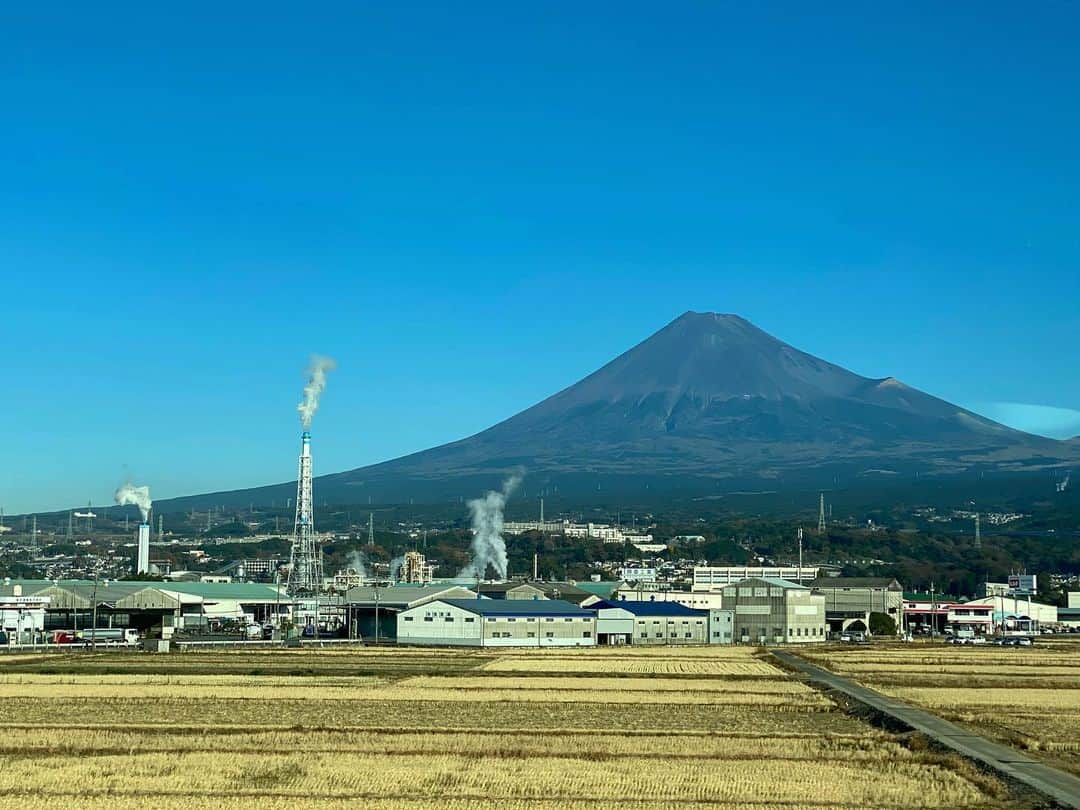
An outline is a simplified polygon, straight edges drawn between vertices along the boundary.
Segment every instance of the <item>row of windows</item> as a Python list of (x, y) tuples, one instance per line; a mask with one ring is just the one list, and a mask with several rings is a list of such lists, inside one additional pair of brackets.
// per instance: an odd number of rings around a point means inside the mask
[[(788, 637), (799, 637), (824, 636), (825, 632), (824, 628), (818, 627), (802, 628), (804, 627), (792, 628), (788, 627)], [(771, 632), (774, 637), (783, 635), (782, 628), (774, 627)], [(742, 636), (750, 637), (752, 635), (749, 631), (749, 628), (744, 627), (740, 629)], [(765, 628), (757, 628), (757, 636), (765, 635)]]
[[(646, 632), (640, 632), (640, 639), (648, 639), (648, 633)], [(665, 638), (665, 635), (662, 633), (656, 633), (654, 638), (661, 639)], [(689, 632), (688, 632), (683, 635), (687, 639), (692, 639), (694, 634)]]
[[(464, 623), (471, 623), (475, 622), (475, 617), (464, 617)], [(435, 617), (428, 615), (423, 617), (425, 622), (433, 622)], [(403, 616), (403, 621), (410, 622), (414, 621), (414, 617), (410, 616)], [(445, 617), (444, 621), (449, 622), (454, 622), (454, 617), (449, 615)]]
[[(436, 616), (445, 616), (444, 621), (448, 622), (452, 622), (456, 619), (450, 614), (428, 614), (423, 617), (424, 622), (433, 622)], [(475, 622), (475, 617), (464, 617), (464, 622), (469, 623)], [(411, 616), (402, 616), (403, 620), (407, 622), (412, 622), (415, 618)], [(490, 624), (500, 621), (495, 618), (489, 618), (487, 620)], [(504, 621), (512, 623), (516, 621), (516, 618), (508, 618)], [(554, 622), (555, 618), (545, 618), (544, 622)], [(573, 622), (574, 618), (564, 618), (563, 622)], [(528, 618), (524, 621), (531, 622), (536, 622), (535, 618)]]
[[(490, 634), (492, 638), (513, 638), (512, 634), (508, 632), (497, 631)], [(581, 638), (591, 638), (592, 634), (591, 631), (583, 631)], [(546, 638), (554, 638), (554, 632), (549, 631), (544, 633)], [(536, 638), (536, 632), (530, 631), (526, 634), (528, 638)]]
[[(668, 620), (667, 622), (668, 626), (677, 624), (675, 620)], [(643, 625), (646, 623), (645, 620), (639, 619), (636, 624)], [(661, 620), (652, 620), (652, 624), (655, 625), (661, 624)], [(704, 623), (703, 620), (698, 620), (694, 623), (699, 626)], [(688, 625), (691, 623), (687, 620), (681, 621), (682, 625)]]

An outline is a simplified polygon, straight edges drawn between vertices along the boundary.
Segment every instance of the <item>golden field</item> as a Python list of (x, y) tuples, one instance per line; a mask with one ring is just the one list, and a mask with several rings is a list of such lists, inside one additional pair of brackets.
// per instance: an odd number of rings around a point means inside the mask
[(1005, 786), (957, 759), (863, 724), (750, 649), (672, 648), (641, 650), (619, 648), (566, 653), (398, 650), (214, 652), (158, 656), (123, 653), (4, 657), (0, 674), (0, 810), (67, 806), (123, 810), (140, 807), (272, 810), (339, 806), (344, 802), (389, 810), (448, 808), (559, 810), (614, 805), (636, 808), (773, 807), (875, 808), (1008, 806), (1011, 795)]
[(970, 647), (925, 644), (875, 648), (827, 649), (806, 654), (807, 658), (890, 696), (921, 706), (990, 737), (1047, 760), (1051, 764), (1080, 774), (1080, 640), (1066, 639), (1030, 648)]

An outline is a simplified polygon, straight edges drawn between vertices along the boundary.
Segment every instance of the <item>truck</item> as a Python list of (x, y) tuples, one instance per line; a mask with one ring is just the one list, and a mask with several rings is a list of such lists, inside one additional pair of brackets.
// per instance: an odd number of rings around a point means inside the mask
[(87, 629), (78, 631), (77, 635), (78, 643), (116, 646), (116, 645), (135, 646), (139, 645), (139, 635), (137, 630), (130, 628), (99, 628), (95, 629)]

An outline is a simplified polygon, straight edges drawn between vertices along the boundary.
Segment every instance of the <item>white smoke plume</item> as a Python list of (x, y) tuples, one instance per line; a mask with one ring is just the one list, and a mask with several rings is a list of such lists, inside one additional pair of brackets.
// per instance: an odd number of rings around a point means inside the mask
[(348, 561), (348, 566), (358, 573), (363, 581), (367, 581), (369, 578), (367, 568), (365, 555), (360, 550), (353, 550), (349, 556)]
[(521, 481), (520, 475), (515, 475), (505, 480), (500, 491), (490, 491), (482, 498), (475, 499), (468, 502), (472, 520), (472, 528), (474, 535), (472, 547), (472, 561), (460, 572), (460, 576), (485, 577), (489, 565), (494, 571), (497, 578), (505, 580), (507, 573), (507, 558), (505, 542), (502, 536), (504, 521), (504, 508), (507, 499)]
[(395, 582), (398, 582), (400, 578), (400, 571), (405, 559), (404, 555), (401, 555), (392, 559), (389, 565), (388, 580)]
[(304, 399), (297, 407), (304, 429), (310, 428), (311, 422), (319, 404), (319, 399), (326, 386), (327, 374), (336, 368), (336, 362), (331, 358), (317, 355), (313, 355), (308, 369), (309, 379), (307, 384), (304, 388)]
[(149, 486), (135, 486), (129, 482), (116, 490), (114, 497), (115, 502), (119, 505), (136, 505), (140, 510), (142, 522), (147, 524), (152, 505)]

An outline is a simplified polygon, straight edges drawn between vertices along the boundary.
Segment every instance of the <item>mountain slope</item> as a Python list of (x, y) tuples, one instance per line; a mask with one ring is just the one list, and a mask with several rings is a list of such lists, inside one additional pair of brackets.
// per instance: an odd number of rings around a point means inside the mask
[[(454, 496), (468, 493), (519, 467), (541, 485), (583, 490), (595, 487), (599, 477), (631, 487), (729, 482), (781, 477), (819, 478), (875, 471), (942, 473), (978, 468), (1011, 469), (1033, 468), (1077, 458), (1075, 446), (1015, 431), (889, 378), (868, 379), (789, 346), (735, 315), (688, 312), (583, 380), (528, 409), (472, 437), (377, 465), (318, 479), (319, 497), (344, 502)], [(239, 493), (239, 503), (286, 495), (289, 485)]]

